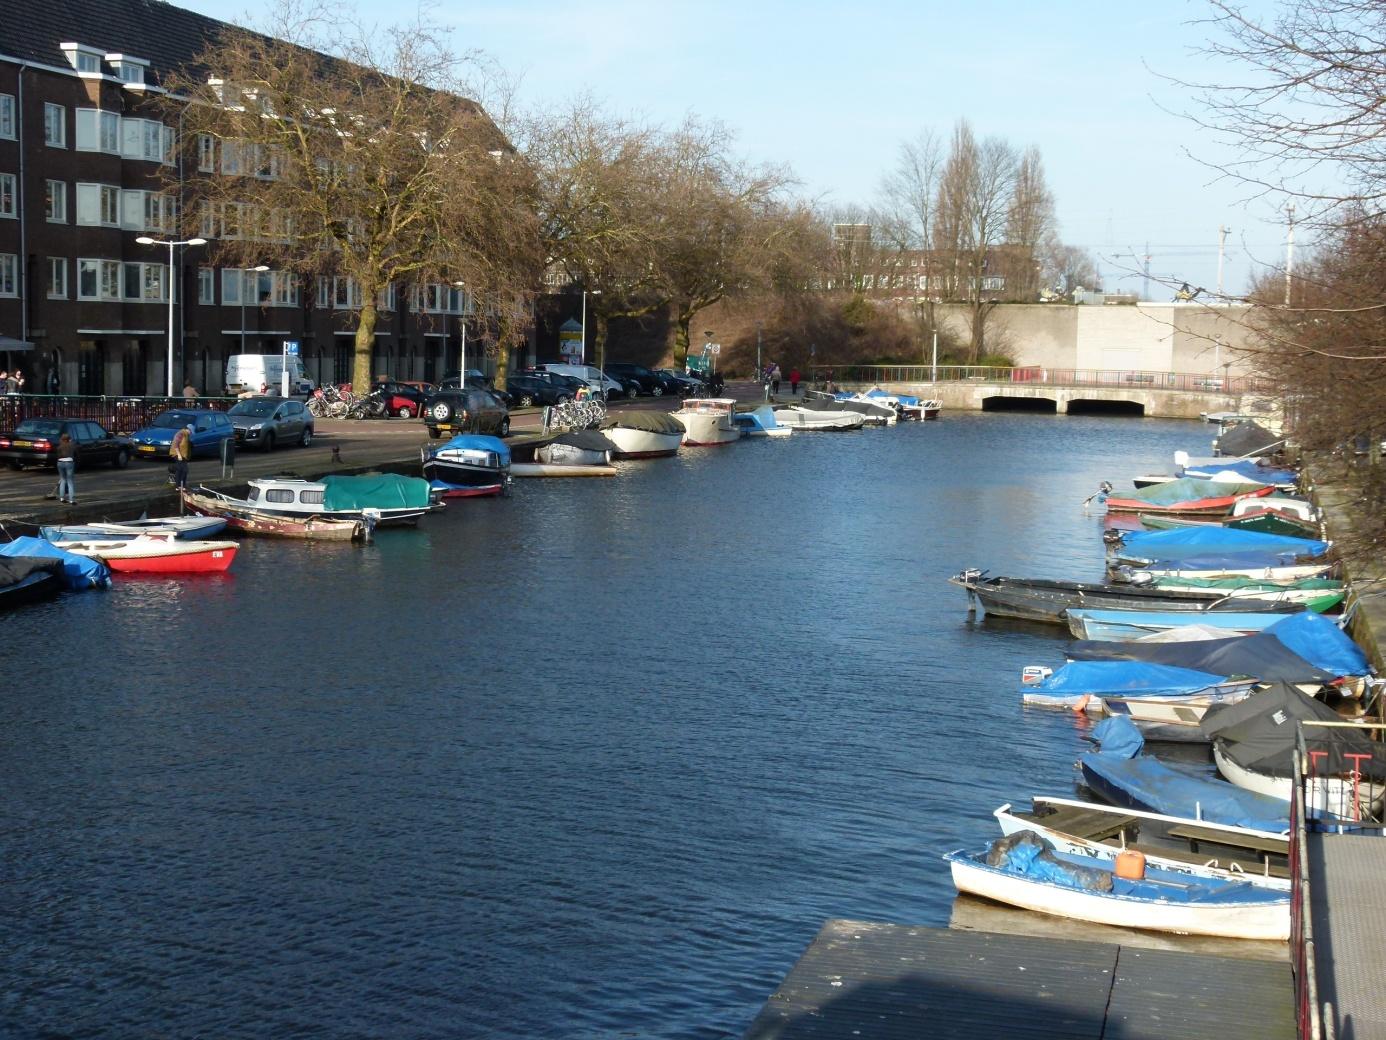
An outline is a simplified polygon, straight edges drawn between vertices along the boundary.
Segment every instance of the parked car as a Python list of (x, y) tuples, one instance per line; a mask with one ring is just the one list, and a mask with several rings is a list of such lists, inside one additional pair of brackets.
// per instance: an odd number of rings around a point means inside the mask
[(66, 418), (32, 418), (21, 421), (11, 434), (0, 434), (0, 460), (8, 461), (11, 467), (18, 469), (26, 465), (55, 466), (58, 441), (65, 431), (77, 445), (76, 463), (78, 468), (97, 463), (107, 463), (123, 469), (128, 463), (134, 449), (129, 439), (111, 433), (94, 421)]
[[(467, 369), (467, 385), (489, 390), (492, 386), (492, 382), (482, 371), (474, 369)], [(438, 385), (438, 389), (457, 389), (459, 385), (459, 375), (457, 371), (449, 371)]]
[(445, 433), (490, 433), (501, 437), (508, 436), (510, 425), (508, 408), (497, 395), (488, 390), (469, 386), (466, 390), (441, 389), (430, 395), (425, 403), (424, 417), (431, 438), (438, 439)]
[(651, 371), (661, 388), (661, 392), (666, 395), (687, 396), (692, 390), (692, 386), (672, 370), (664, 369), (656, 369)]
[(532, 375), (514, 375), (507, 380), (506, 393), (514, 404), (523, 407), (538, 405), (555, 405), (571, 399), (575, 396), (573, 389), (556, 381)]
[(258, 397), (240, 401), (227, 412), (233, 427), (237, 446), (257, 447), (267, 452), (279, 445), (298, 444), (306, 448), (311, 443), (314, 433), (314, 419), (301, 401), (270, 397)]
[(526, 369), (521, 374), (545, 381), (560, 388), (571, 397), (576, 398), (580, 389), (586, 388), (590, 389), (586, 381), (577, 377), (538, 369)]
[[(223, 441), (234, 438), (235, 432), (227, 413), (213, 410), (195, 409), (172, 409), (157, 416), (151, 425), (135, 433), (131, 438), (137, 457), (166, 458), (169, 454), (173, 438), (179, 428), (191, 427), (192, 455), (219, 455)], [(247, 398), (247, 400), (281, 401), (285, 398)]]
[(585, 381), (594, 395), (599, 395), (604, 399), (612, 394), (623, 395), (627, 389), (620, 383), (605, 374), (595, 366), (560, 363), (547, 363), (537, 367), (541, 370), (564, 375), (572, 376)]
[(428, 392), (410, 383), (390, 381), (372, 383), (372, 392), (380, 392), (384, 398), (387, 414), (407, 419), (421, 414)]
[(654, 396), (661, 396), (666, 392), (664, 381), (654, 372), (644, 366), (631, 363), (609, 363), (604, 368), (605, 373), (626, 384), (635, 383), (638, 393)]
[(666, 368), (657, 370), (658, 374), (670, 381), (676, 386), (680, 388), (678, 392), (685, 395), (698, 391), (704, 387), (704, 381), (690, 375)]

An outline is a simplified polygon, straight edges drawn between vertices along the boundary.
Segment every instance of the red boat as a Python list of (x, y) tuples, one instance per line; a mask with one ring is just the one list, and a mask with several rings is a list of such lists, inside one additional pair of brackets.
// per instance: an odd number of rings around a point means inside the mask
[(84, 542), (55, 542), (57, 546), (75, 554), (100, 559), (115, 573), (152, 575), (225, 572), (230, 566), (240, 545), (233, 541), (193, 541), (151, 536), (140, 536), (126, 540), (108, 540)]
[(1245, 498), (1269, 495), (1275, 491), (1273, 486), (1229, 485), (1216, 482), (1183, 478), (1141, 489), (1129, 497), (1107, 496), (1106, 503), (1108, 513), (1131, 513), (1188, 516), (1224, 516), (1230, 512), (1237, 501)]

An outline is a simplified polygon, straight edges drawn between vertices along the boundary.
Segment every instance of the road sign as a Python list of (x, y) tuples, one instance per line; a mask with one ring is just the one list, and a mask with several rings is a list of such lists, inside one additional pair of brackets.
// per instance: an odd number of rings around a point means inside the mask
[(705, 347), (705, 353), (709, 353), (713, 355), (720, 355), (721, 346), (720, 343), (708, 343)]
[(296, 340), (283, 340), (283, 353), (287, 356), (298, 356), (300, 352), (300, 343)]

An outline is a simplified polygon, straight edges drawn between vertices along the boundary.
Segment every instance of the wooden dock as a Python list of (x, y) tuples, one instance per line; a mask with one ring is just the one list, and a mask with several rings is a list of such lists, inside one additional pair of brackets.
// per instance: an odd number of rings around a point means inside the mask
[(1308, 911), (1311, 917), (1318, 999), (1325, 1019), (1333, 1023), (1333, 1034), (1340, 1040), (1383, 1040), (1386, 1036), (1386, 990), (1381, 973), (1386, 961), (1386, 900), (1382, 893), (1382, 880), (1386, 867), (1386, 838), (1376, 835), (1328, 834), (1309, 832), (1305, 848), (1310, 882)]
[(1288, 963), (1164, 951), (1107, 943), (837, 920), (829, 920), (753, 1022), (744, 1040), (918, 1040), (970, 1040), (990, 1036), (1022, 1040), (1120, 1037), (1124, 1040), (1292, 1040), (1295, 1035), (1294, 993)]

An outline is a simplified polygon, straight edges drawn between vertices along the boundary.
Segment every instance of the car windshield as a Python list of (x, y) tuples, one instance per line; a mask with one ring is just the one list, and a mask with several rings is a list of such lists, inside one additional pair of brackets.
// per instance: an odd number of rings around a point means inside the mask
[(25, 420), (19, 424), (15, 431), (15, 436), (41, 438), (55, 438), (61, 435), (62, 426), (59, 422), (31, 420)]
[(228, 414), (255, 417), (266, 417), (273, 413), (279, 402), (272, 400), (264, 399), (241, 401), (231, 408)]
[(175, 429), (185, 426), (194, 425), (197, 417), (193, 413), (171, 411), (160, 414), (151, 424), (151, 428), (168, 429)]

